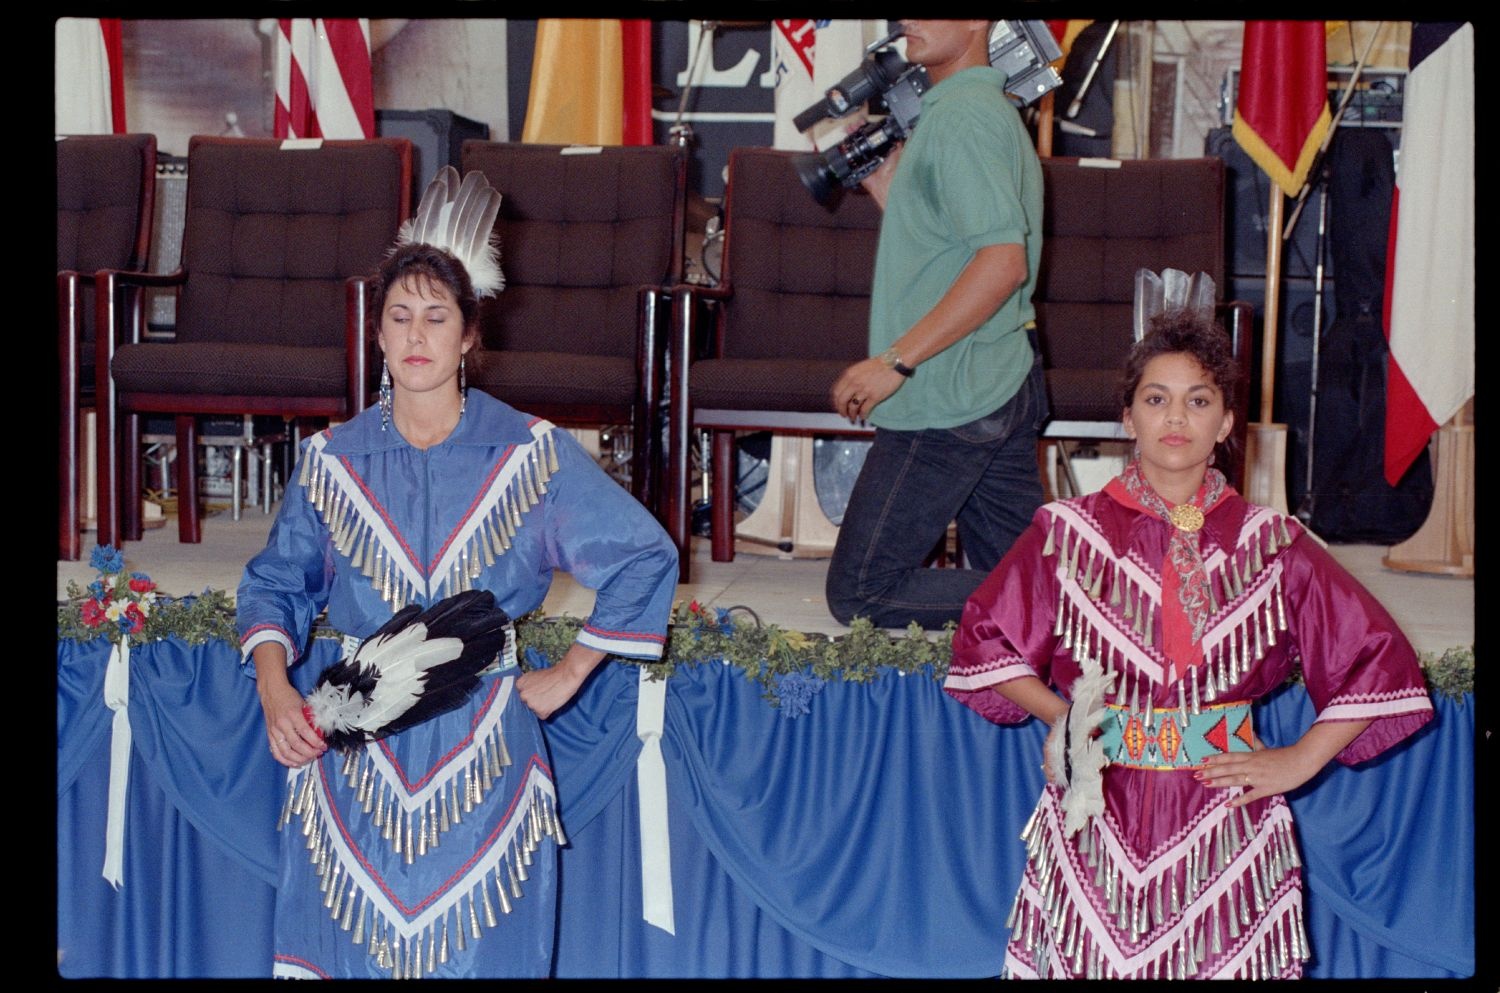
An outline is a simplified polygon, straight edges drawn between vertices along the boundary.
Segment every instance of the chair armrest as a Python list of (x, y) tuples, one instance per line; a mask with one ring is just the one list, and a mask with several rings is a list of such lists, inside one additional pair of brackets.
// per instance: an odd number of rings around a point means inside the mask
[(345, 338), (346, 360), (346, 406), (350, 419), (368, 406), (369, 336), (367, 330), (370, 321), (369, 302), (374, 283), (371, 277), (356, 276), (346, 279), (346, 319)]
[(179, 269), (173, 273), (161, 274), (124, 270), (100, 270), (95, 277), (108, 273), (113, 277), (117, 285), (130, 286), (151, 287), (155, 288), (181, 286), (187, 281), (187, 273), (185, 269)]

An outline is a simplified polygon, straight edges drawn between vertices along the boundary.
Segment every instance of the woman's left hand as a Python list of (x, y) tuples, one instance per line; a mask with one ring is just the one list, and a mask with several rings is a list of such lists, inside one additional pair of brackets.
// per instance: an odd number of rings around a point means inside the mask
[(1295, 746), (1268, 748), (1256, 738), (1253, 752), (1221, 754), (1208, 758), (1194, 776), (1206, 786), (1219, 789), (1240, 786), (1246, 791), (1228, 802), (1231, 807), (1241, 806), (1253, 800), (1288, 792), (1303, 784), (1318, 772), (1324, 763), (1305, 755)]
[(1246, 791), (1229, 801), (1229, 806), (1237, 807), (1254, 800), (1291, 791), (1311, 779), (1370, 724), (1369, 720), (1316, 722), (1293, 744), (1284, 747), (1268, 748), (1257, 736), (1253, 736), (1253, 752), (1221, 754), (1208, 758), (1194, 776), (1207, 787), (1220, 789), (1239, 786)]
[(545, 720), (570, 701), (595, 667), (607, 656), (603, 653), (575, 642), (556, 665), (524, 673), (516, 679), (516, 689), (523, 703), (535, 713), (538, 718)]

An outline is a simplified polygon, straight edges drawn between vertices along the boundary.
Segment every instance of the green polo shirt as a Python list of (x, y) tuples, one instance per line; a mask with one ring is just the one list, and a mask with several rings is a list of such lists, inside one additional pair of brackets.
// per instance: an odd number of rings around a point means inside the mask
[(998, 409), (1017, 392), (1029, 370), (1033, 358), (1024, 326), (1034, 318), (1032, 299), (1040, 257), (1043, 201), (1041, 168), (1030, 137), (1015, 107), (1004, 95), (1005, 74), (989, 66), (964, 69), (924, 93), (919, 122), (908, 139), (891, 183), (879, 236), (870, 312), (870, 353), (877, 356), (935, 306), (980, 248), (996, 244), (1024, 244), (1028, 278), (977, 330), (921, 364), (914, 377), (874, 409), (869, 420), (878, 427), (901, 430), (952, 427), (973, 421)]

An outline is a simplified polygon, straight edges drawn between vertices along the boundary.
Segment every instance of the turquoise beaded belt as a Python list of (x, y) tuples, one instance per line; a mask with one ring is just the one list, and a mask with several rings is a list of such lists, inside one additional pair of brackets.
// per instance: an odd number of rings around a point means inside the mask
[[(506, 628), (507, 632), (506, 647), (503, 654), (499, 655), (492, 663), (478, 674), (487, 675), (498, 672), (511, 673), (519, 668), (517, 656), (515, 631), (513, 623), (507, 623)], [(352, 657), (364, 640), (353, 635), (342, 634), (342, 658), (346, 659)]]
[(1133, 710), (1129, 706), (1108, 705), (1099, 740), (1112, 764), (1136, 769), (1171, 770), (1197, 767), (1208, 757), (1222, 753), (1252, 751), (1254, 738), (1250, 702), (1245, 701), (1202, 706), (1197, 713), (1177, 709)]

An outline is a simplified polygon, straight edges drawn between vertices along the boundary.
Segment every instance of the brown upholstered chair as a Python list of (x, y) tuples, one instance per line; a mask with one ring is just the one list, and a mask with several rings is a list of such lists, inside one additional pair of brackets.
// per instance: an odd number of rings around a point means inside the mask
[[(323, 141), (315, 147), (285, 147), (277, 140), (195, 137), (190, 141), (181, 269), (163, 277), (107, 272), (100, 283), (98, 352), (100, 541), (140, 537), (139, 415), (150, 412), (176, 415), (179, 532), (182, 542), (198, 542), (195, 414), (233, 413), (346, 419), (366, 407), (371, 384), (365, 327), (366, 279), (389, 248), (411, 207), (412, 153), (409, 140)], [(141, 286), (178, 287), (176, 335), (172, 343), (142, 343)]]
[[(664, 519), (677, 545), (682, 579), (688, 576), (691, 504), (688, 497), (690, 448), (693, 428), (712, 432), (712, 552), (714, 561), (731, 561), (734, 554), (734, 432), (741, 430), (771, 430), (778, 434), (870, 435), (874, 429), (855, 425), (831, 411), (829, 391), (840, 373), (851, 363), (868, 356), (868, 312), (881, 211), (864, 193), (846, 193), (833, 211), (816, 203), (802, 186), (790, 163), (790, 153), (762, 148), (738, 148), (731, 152), (726, 192), (722, 280), (716, 287), (681, 287), (674, 293), (671, 374), (670, 472)], [(711, 306), (714, 323), (709, 354), (699, 358), (692, 354), (702, 304)]]
[(80, 461), (80, 410), (95, 407), (95, 273), (100, 270), (139, 270), (145, 268), (151, 235), (155, 182), (156, 140), (152, 134), (74, 136), (56, 143), (58, 341), (60, 370), (58, 490), (59, 502), (59, 559), (76, 560), (81, 556)]
[(665, 288), (681, 280), (682, 271), (687, 157), (680, 149), (662, 146), (578, 148), (470, 140), (462, 148), (463, 171), (480, 170), (503, 197), (497, 226), (506, 287), (482, 306), (483, 360), (467, 381), (518, 408), (572, 427), (629, 424), (632, 432), (631, 491), (654, 510), (659, 486), (659, 417)]
[[(1035, 301), (1052, 417), (1043, 434), (1044, 441), (1058, 441), (1064, 469), (1071, 477), (1065, 441), (1123, 439), (1118, 389), (1120, 371), (1133, 342), (1133, 303), (1135, 272), (1141, 268), (1208, 272), (1222, 294), (1225, 281), (1224, 171), (1222, 159), (1125, 160), (1110, 169), (1084, 165), (1076, 158), (1042, 159), (1045, 200), (1042, 257)], [(1242, 379), (1234, 432), (1234, 464), (1223, 468), (1233, 485), (1243, 485), (1244, 445), (1248, 406), (1252, 311), (1249, 303), (1221, 303), (1218, 316), (1232, 337)]]

